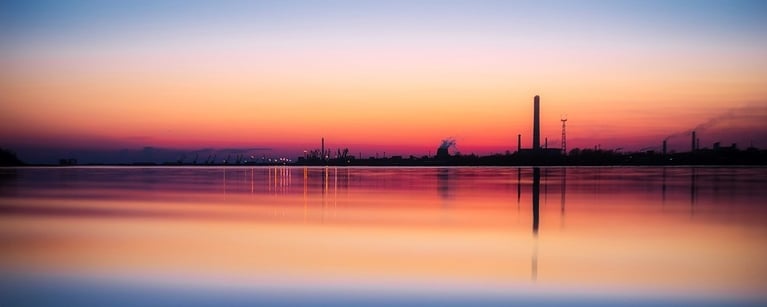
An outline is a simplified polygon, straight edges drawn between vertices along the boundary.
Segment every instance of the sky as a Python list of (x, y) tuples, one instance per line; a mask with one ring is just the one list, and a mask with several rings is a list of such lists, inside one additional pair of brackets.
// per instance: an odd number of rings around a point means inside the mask
[(551, 148), (561, 146), (561, 117), (567, 117), (567, 148), (656, 149), (668, 135), (670, 150), (685, 151), (689, 146), (689, 131), (698, 127), (702, 148), (715, 142), (767, 148), (767, 1), (136, 1), (0, 1), (0, 146), (16, 151), (25, 162), (51, 162), (62, 156), (78, 156), (82, 162), (125, 162), (119, 152), (157, 150), (191, 153), (205, 149), (235, 149), (258, 155), (295, 157), (318, 147), (323, 136), (328, 148), (348, 148), (353, 155), (433, 155), (442, 138), (455, 137), (460, 153), (490, 154), (516, 150), (517, 135), (521, 133), (523, 147), (531, 147), (533, 95), (541, 95), (542, 133)]

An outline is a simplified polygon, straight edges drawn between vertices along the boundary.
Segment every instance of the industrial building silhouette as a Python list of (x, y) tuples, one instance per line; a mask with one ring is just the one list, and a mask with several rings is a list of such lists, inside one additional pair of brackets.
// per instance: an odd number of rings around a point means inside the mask
[(526, 158), (547, 157), (549, 158), (556, 157), (563, 155), (563, 151), (562, 148), (548, 148), (548, 142), (545, 142), (545, 146), (541, 148), (540, 135), (541, 135), (540, 128), (540, 96), (536, 95), (533, 100), (533, 117), (532, 148), (521, 148), (521, 134), (518, 134), (518, 140), (517, 144), (518, 148), (518, 154)]

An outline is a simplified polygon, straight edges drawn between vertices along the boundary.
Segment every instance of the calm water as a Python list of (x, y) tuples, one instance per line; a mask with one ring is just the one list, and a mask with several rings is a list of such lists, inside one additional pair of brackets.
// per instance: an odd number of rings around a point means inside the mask
[(640, 305), (762, 305), (767, 303), (767, 168), (399, 168), (302, 168), (298, 167), (178, 168), (79, 167), (75, 168), (0, 168), (0, 306), (138, 306), (300, 305), (507, 305), (511, 303), (546, 305), (609, 305), (630, 303)]

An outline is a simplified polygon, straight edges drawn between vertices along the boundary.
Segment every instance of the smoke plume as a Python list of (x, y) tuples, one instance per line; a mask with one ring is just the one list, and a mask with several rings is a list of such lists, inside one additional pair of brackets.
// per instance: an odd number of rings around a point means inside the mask
[(751, 105), (742, 107), (731, 109), (724, 113), (711, 118), (696, 126), (692, 131), (704, 131), (721, 125), (730, 124), (737, 126), (745, 125), (746, 126), (758, 123), (763, 125), (767, 118), (767, 105)]
[(448, 149), (455, 146), (456, 142), (454, 138), (450, 137), (451, 138), (444, 139), (439, 147), (439, 149)]
[(741, 127), (746, 126), (765, 125), (767, 122), (767, 105), (762, 104), (760, 105), (747, 105), (742, 107), (734, 108), (716, 116), (710, 118), (695, 126), (693, 129), (672, 134), (663, 139), (664, 141), (681, 136), (689, 136), (692, 131), (701, 132), (715, 128), (721, 128), (727, 126)]

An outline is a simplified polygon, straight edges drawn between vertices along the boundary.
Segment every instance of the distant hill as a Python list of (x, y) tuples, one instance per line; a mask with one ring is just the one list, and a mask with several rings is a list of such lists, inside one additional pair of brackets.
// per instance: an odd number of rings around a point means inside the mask
[(24, 165), (24, 163), (19, 159), (18, 158), (14, 152), (6, 149), (0, 148), (0, 166), (13, 166)]

